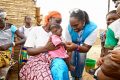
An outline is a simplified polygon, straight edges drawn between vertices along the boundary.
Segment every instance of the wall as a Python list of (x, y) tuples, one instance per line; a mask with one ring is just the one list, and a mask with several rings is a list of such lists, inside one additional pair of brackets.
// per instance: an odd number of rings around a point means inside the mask
[(22, 25), (23, 25), (24, 19), (25, 16), (28, 15), (32, 16), (33, 18), (33, 22), (35, 25), (35, 20), (36, 10), (36, 6), (34, 1), (32, 0), (0, 0), (0, 8), (2, 8), (7, 12), (8, 16), (8, 22), (12, 23), (16, 25), (18, 27)]

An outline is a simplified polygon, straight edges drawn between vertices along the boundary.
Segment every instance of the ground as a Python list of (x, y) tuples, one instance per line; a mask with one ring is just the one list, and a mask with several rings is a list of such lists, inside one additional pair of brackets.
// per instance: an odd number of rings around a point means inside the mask
[[(89, 58), (97, 60), (99, 58), (100, 52), (101, 50), (100, 45), (94, 45), (87, 54), (87, 58)], [(18, 69), (17, 71), (18, 67), (17, 64), (15, 67), (11, 68), (9, 75), (11, 76), (11, 79), (9, 78), (11, 80), (18, 80), (18, 74), (17, 76), (18, 72)], [(83, 79), (84, 80), (94, 80), (93, 77), (84, 70)], [(72, 80), (71, 77), (70, 75), (70, 80)], [(11, 72), (12, 72), (12, 73), (11, 74)]]
[[(94, 45), (87, 54), (87, 58), (88, 58), (96, 60), (99, 58), (101, 50), (101, 46), (99, 45)], [(94, 80), (92, 76), (90, 75), (84, 70), (83, 76), (83, 80)], [(97, 67), (97, 66), (96, 65), (96, 67)]]

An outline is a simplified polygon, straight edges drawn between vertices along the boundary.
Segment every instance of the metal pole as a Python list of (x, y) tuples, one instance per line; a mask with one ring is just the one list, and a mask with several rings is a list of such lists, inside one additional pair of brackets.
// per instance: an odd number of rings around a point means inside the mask
[(110, 0), (108, 0), (108, 13), (110, 9)]

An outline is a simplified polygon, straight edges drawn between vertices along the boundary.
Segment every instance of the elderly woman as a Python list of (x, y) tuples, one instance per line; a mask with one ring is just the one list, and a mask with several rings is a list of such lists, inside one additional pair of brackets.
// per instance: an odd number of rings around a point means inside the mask
[[(6, 57), (10, 59), (8, 60), (11, 60), (12, 47), (22, 44), (25, 42), (25, 36), (24, 38), (23, 34), (20, 33), (18, 29), (17, 31), (17, 29), (14, 25), (7, 23), (6, 22), (6, 12), (2, 9), (0, 9), (0, 55), (3, 55), (3, 57), (5, 53), (6, 55)], [(21, 38), (21, 40), (16, 42), (14, 42), (14, 38), (15, 34), (20, 38)], [(9, 65), (10, 63), (10, 61), (6, 62), (6, 65)], [(3, 67), (2, 65), (1, 67)]]
[[(53, 11), (51, 12), (46, 16), (45, 21), (45, 25), (40, 27), (36, 27), (31, 30), (33, 31), (31, 31), (29, 36), (27, 38), (25, 45), (25, 47), (27, 47), (28, 54), (30, 55), (30, 58), (29, 58), (27, 63), (24, 65), (20, 72), (20, 76), (21, 80), (69, 80), (68, 73), (67, 65), (65, 64), (64, 60), (60, 58), (56, 58), (51, 61), (49, 54), (48, 56), (48, 51), (55, 50), (59, 48), (55, 48), (55, 47), (49, 39), (51, 35), (50, 28), (50, 27), (52, 23), (56, 23), (60, 24), (61, 22), (61, 15), (60, 13), (56, 11)], [(51, 72), (50, 70), (51, 68)]]

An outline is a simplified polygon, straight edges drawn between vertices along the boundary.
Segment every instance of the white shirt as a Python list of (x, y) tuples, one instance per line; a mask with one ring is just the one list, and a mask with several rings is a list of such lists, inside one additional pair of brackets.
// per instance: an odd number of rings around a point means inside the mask
[[(93, 45), (97, 38), (97, 29), (96, 29), (85, 39), (84, 43), (91, 46)], [(68, 26), (65, 31), (65, 41), (70, 42), (72, 42), (72, 40), (68, 30)]]
[(24, 46), (27, 47), (32, 47), (36, 48), (41, 46), (45, 46), (49, 39), (51, 34), (51, 32), (49, 32), (49, 33), (45, 31), (42, 27), (43, 26), (38, 26), (40, 27), (33, 27), (28, 36)]
[(33, 27), (27, 28), (24, 26), (23, 26), (19, 28), (19, 31), (24, 34), (26, 38), (27, 38), (29, 34)]

